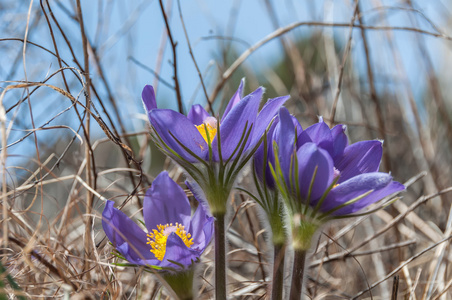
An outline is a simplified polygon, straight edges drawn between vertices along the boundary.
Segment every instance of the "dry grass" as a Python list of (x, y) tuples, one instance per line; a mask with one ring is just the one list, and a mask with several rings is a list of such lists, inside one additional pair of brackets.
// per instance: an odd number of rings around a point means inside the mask
[[(263, 16), (274, 29), (260, 41), (243, 49), (240, 35), (234, 37), (236, 12), (232, 10), (230, 21), (216, 45), (214, 71), (205, 62), (195, 62), (197, 51), (183, 54), (196, 63), (196, 72), (182, 76), (179, 69), (182, 44), (193, 51), (189, 25), (186, 34), (172, 29), (190, 19), (179, 14), (178, 2), (129, 4), (125, 1), (112, 4), (102, 1), (91, 5), (77, 1), (39, 2), (0, 1), (1, 30), (0, 45), (1, 61), (0, 116), (2, 188), (1, 197), (1, 283), (9, 297), (80, 299), (165, 299), (169, 297), (155, 274), (149, 274), (140, 269), (119, 267), (101, 227), (100, 216), (105, 199), (111, 199), (129, 215), (140, 218), (144, 192), (161, 170), (167, 169), (172, 177), (182, 183), (186, 176), (151, 145), (139, 102), (139, 74), (150, 64), (155, 87), (172, 86), (172, 105), (180, 109), (190, 96), (181, 94), (180, 85), (186, 76), (202, 79), (191, 99), (200, 99), (216, 113), (222, 110), (242, 76), (246, 76), (249, 90), (263, 83), (270, 97), (288, 93), (292, 96), (287, 106), (305, 127), (317, 121), (318, 114), (331, 124), (347, 123), (350, 141), (379, 138), (385, 140), (382, 171), (389, 172), (409, 187), (401, 200), (371, 216), (329, 223), (317, 238), (311, 251), (306, 294), (312, 299), (390, 299), (395, 290), (399, 299), (452, 299), (452, 281), (450, 239), (452, 235), (452, 126), (450, 88), (448, 71), (451, 36), (445, 34), (452, 18), (447, 11), (441, 12), (439, 0), (430, 6), (431, 10), (420, 10), (410, 1), (383, 6), (379, 1), (342, 3), (345, 22), (306, 21), (285, 25), (280, 21), (270, 0), (259, 3), (268, 14)], [(268, 243), (268, 227), (257, 204), (236, 192), (230, 199), (228, 269), (229, 292), (233, 299), (264, 299), (271, 280), (271, 248)], [(173, 21), (162, 25), (161, 38), (152, 40), (158, 55), (145, 63), (134, 57), (134, 45), (148, 37), (130, 30), (142, 13), (150, 5)], [(210, 245), (197, 270), (198, 290), (202, 299), (213, 298), (213, 252)], [(281, 61), (267, 60), (260, 67), (259, 75), (249, 60), (268, 42), (281, 43)], [(159, 77), (162, 66), (167, 67), (164, 55), (171, 57), (175, 81)], [(236, 184), (248, 187), (249, 168)], [(394, 24), (391, 13), (403, 14), (403, 20)], [(437, 66), (435, 56), (444, 57), (443, 66)], [(405, 55), (412, 55), (410, 66), (403, 63)], [(117, 19), (111, 10), (124, 9)], [(233, 9), (241, 9), (241, 1), (235, 1)], [(120, 51), (108, 52), (118, 42)], [(338, 32), (346, 38), (333, 39)], [(127, 73), (127, 78), (121, 78), (118, 73)], [(82, 15), (89, 20), (83, 23)]]

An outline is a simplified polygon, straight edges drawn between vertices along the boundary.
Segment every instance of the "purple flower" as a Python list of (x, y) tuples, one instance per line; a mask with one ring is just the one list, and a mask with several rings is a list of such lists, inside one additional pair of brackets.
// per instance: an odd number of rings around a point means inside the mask
[[(102, 215), (102, 225), (107, 236), (117, 250), (132, 264), (153, 266), (163, 268), (180, 268), (180, 266), (188, 266), (198, 259), (210, 242), (213, 232), (213, 218), (207, 214), (204, 206), (200, 204), (195, 212), (191, 216), (191, 206), (182, 188), (173, 181), (166, 172), (161, 172), (146, 193), (143, 204), (143, 214), (146, 227), (145, 231), (119, 210), (113, 207), (114, 201), (108, 201)], [(205, 202), (201, 199), (196, 199), (200, 202)]]
[[(303, 131), (297, 120), (291, 116), (286, 108), (281, 108), (278, 117), (268, 132), (266, 145), (261, 145), (254, 158), (255, 169), (259, 178), (263, 180), (264, 169), (268, 188), (274, 188), (276, 178), (279, 189), (283, 188), (283, 193), (302, 204), (307, 205), (325, 215), (342, 216), (354, 213), (387, 196), (404, 189), (404, 185), (394, 181), (390, 174), (378, 172), (382, 154), (382, 142), (377, 140), (362, 141), (348, 146), (348, 140), (345, 134), (346, 126), (338, 125), (331, 129), (322, 119), (317, 123)], [(267, 162), (264, 161), (264, 146), (267, 147)], [(277, 160), (275, 159), (274, 142), (277, 146)], [(270, 163), (275, 172), (272, 177)]]
[[(187, 116), (169, 109), (157, 109), (155, 95), (153, 87), (148, 85), (143, 88), (142, 98), (149, 120), (158, 138), (158, 142), (164, 150), (169, 153), (176, 154), (185, 161), (192, 163), (203, 161), (226, 161), (230, 158), (240, 158), (240, 153), (244, 153), (255, 146), (276, 114), (279, 108), (290, 96), (286, 96), (270, 99), (259, 113), (259, 106), (263, 92), (263, 88), (259, 88), (243, 98), (243, 80), (238, 89), (228, 104), (221, 119), (209, 115), (201, 105), (193, 105)], [(218, 129), (220, 133), (220, 140), (217, 134)]]

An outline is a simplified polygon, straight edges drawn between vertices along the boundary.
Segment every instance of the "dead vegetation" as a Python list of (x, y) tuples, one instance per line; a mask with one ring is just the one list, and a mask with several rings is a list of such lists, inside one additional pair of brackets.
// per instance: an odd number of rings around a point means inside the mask
[[(181, 110), (194, 100), (219, 114), (244, 75), (249, 91), (261, 84), (266, 87), (268, 97), (290, 93), (289, 109), (305, 127), (317, 121), (319, 114), (330, 124), (347, 123), (350, 142), (366, 139), (385, 139), (382, 169), (409, 186), (402, 199), (371, 216), (329, 223), (318, 237), (310, 255), (307, 289), (309, 299), (452, 299), (452, 284), (450, 240), (452, 236), (452, 155), (452, 125), (449, 74), (451, 37), (448, 33), (452, 16), (437, 0), (420, 8), (421, 1), (390, 1), (387, 5), (376, 1), (326, 1), (321, 4), (303, 4), (314, 12), (321, 10), (321, 17), (289, 23), (279, 20), (277, 1), (268, 0), (255, 3), (265, 14), (259, 15), (273, 28), (256, 41), (243, 41), (236, 15), (251, 6), (233, 0), (224, 28), (208, 36), (192, 29), (194, 14), (184, 15), (187, 4), (176, 1), (111, 2), (49, 1), (0, 1), (0, 87), (1, 181), (1, 234), (0, 299), (25, 297), (35, 299), (164, 299), (168, 297), (156, 274), (149, 274), (140, 269), (119, 267), (101, 227), (100, 217), (105, 199), (111, 199), (128, 214), (140, 219), (143, 195), (157, 173), (164, 169), (181, 184), (185, 178), (183, 171), (166, 159), (151, 143), (140, 101), (141, 88), (148, 82), (163, 91), (158, 96), (161, 105)], [(228, 268), (229, 293), (233, 299), (265, 299), (267, 287), (271, 282), (271, 249), (268, 243), (268, 227), (258, 206), (239, 192), (230, 198)], [(213, 299), (213, 254), (210, 246), (197, 271), (200, 299)], [(143, 28), (143, 19), (157, 17), (159, 31)], [(278, 43), (276, 58), (261, 53), (268, 43)], [(188, 77), (195, 78), (198, 85), (186, 90), (193, 94), (181, 93)], [(151, 41), (152, 57), (136, 50)], [(340, 17), (331, 21), (327, 12), (337, 5)], [(209, 49), (212, 59), (199, 59), (202, 46)], [(248, 169), (237, 184), (249, 188)], [(206, 7), (201, 17), (208, 19), (210, 10)]]

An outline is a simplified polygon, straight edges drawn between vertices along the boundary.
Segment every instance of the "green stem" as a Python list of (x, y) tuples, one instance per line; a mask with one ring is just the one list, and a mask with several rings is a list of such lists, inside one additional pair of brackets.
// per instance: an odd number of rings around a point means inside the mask
[(215, 220), (215, 281), (215, 300), (226, 300), (226, 269), (225, 234), (225, 221), (224, 223), (225, 213), (218, 213), (214, 214)]
[(305, 266), (306, 250), (295, 249), (294, 252), (293, 271), (292, 276), (292, 280), (290, 294), (290, 300), (300, 300), (303, 290), (304, 272)]
[(282, 300), (283, 292), (284, 265), (285, 259), (285, 249), (284, 244), (275, 244), (274, 247), (273, 273), (273, 280), (271, 289), (271, 300)]
[(187, 270), (174, 273), (167, 273), (162, 275), (163, 278), (168, 284), (177, 296), (179, 300), (193, 300), (193, 280), (194, 270), (193, 266)]

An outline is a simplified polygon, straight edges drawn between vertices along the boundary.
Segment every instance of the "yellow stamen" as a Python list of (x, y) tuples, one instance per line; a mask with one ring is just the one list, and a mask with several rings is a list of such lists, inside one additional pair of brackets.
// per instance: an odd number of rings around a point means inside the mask
[(157, 229), (155, 229), (148, 233), (147, 244), (151, 245), (152, 249), (150, 250), (155, 256), (158, 260), (162, 261), (165, 255), (166, 251), (166, 245), (169, 234), (173, 233), (173, 232), (177, 234), (183, 241), (186, 246), (190, 248), (194, 243), (190, 233), (186, 233), (184, 226), (178, 223), (177, 222), (175, 226), (174, 227), (172, 223), (164, 225), (157, 225)]
[[(215, 118), (211, 117), (207, 117), (201, 125), (195, 125), (198, 130), (208, 145), (210, 145), (214, 139), (217, 133), (217, 121)], [(210, 144), (209, 142), (210, 139)]]

